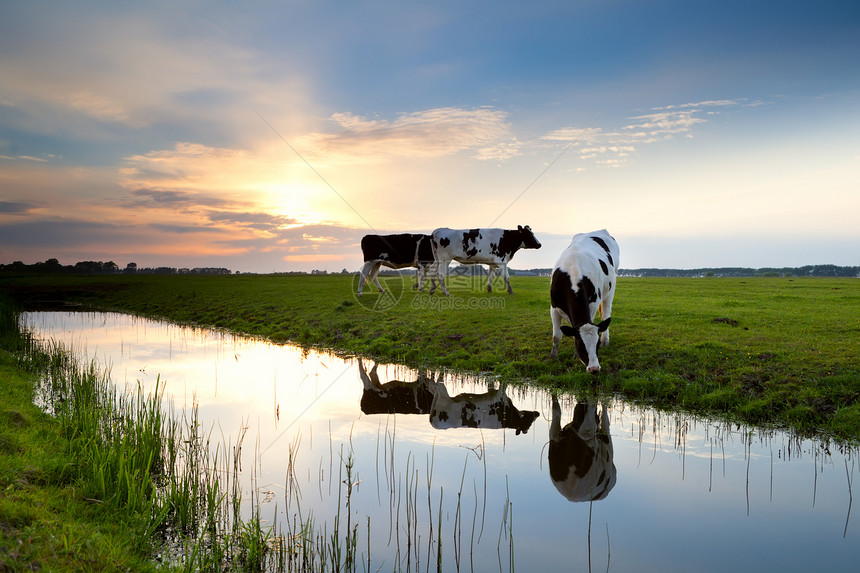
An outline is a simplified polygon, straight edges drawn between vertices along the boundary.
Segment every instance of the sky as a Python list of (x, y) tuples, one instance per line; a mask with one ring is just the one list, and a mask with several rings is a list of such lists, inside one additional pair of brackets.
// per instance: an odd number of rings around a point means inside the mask
[(532, 227), (544, 248), (517, 252), (511, 268), (551, 267), (575, 233), (607, 228), (620, 244), (622, 268), (778, 267), (817, 264), (860, 265), (860, 3), (853, 1), (537, 1), (331, 2), (327, 1), (217, 2), (0, 2), (0, 263), (112, 261), (121, 266), (225, 267), (240, 272), (355, 271), (361, 267), (360, 238), (368, 233), (429, 232), (438, 227)]

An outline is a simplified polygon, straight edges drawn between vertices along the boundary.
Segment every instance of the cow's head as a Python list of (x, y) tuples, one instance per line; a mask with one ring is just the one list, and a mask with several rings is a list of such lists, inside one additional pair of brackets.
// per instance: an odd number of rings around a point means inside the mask
[(535, 236), (528, 224), (526, 227), (518, 226), (518, 230), (520, 233), (522, 241), (522, 248), (533, 249), (537, 249), (541, 248), (541, 244)]
[(600, 367), (597, 356), (597, 352), (601, 333), (609, 327), (611, 316), (598, 324), (587, 323), (572, 327), (566, 325), (561, 327), (563, 335), (574, 337), (577, 356), (586, 366), (588, 372), (595, 374), (599, 373)]

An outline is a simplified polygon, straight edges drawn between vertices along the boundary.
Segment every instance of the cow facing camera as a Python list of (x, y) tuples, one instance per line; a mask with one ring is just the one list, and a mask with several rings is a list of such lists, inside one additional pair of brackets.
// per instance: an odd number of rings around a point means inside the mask
[[(376, 278), (382, 291), (376, 285), (369, 281), (364, 285), (365, 276), (360, 272), (353, 275), (352, 287), (353, 297), (358, 304), (366, 309), (381, 312), (387, 311), (397, 305), (408, 287), (406, 278), (398, 272), (380, 272)], [(365, 288), (360, 290), (361, 285)]]

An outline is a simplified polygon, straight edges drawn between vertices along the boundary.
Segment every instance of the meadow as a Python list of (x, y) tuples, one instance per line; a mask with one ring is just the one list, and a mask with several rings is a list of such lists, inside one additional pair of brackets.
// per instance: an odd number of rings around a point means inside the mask
[(70, 276), (37, 275), (0, 278), (0, 287), (23, 305), (47, 305), (66, 302), (226, 330), (422, 368), (476, 372), (510, 381), (568, 390), (595, 389), (659, 407), (724, 417), (755, 424), (787, 427), (805, 435), (815, 433), (855, 441), (860, 435), (860, 362), (857, 358), (860, 335), (860, 281), (853, 279), (797, 278), (698, 279), (620, 278), (613, 309), (610, 346), (600, 350), (601, 374), (590, 376), (576, 358), (571, 340), (562, 341), (558, 360), (550, 360), (549, 277), (512, 276), (513, 295), (483, 292), (481, 279), (450, 277), (450, 297), (420, 293), (412, 289), (413, 277), (383, 276), (384, 295), (369, 286), (362, 297), (356, 297), (356, 275), (304, 275), (156, 276), (152, 275)]

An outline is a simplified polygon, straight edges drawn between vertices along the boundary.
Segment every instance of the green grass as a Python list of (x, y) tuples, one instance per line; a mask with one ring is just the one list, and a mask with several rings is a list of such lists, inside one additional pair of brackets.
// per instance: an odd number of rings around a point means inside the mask
[(123, 511), (117, 511), (115, 505), (93, 497), (87, 481), (82, 481), (80, 460), (64, 435), (65, 428), (33, 404), (34, 376), (23, 370), (18, 358), (0, 349), (0, 501), (0, 571), (154, 571), (155, 567), (141, 544), (141, 530), (129, 522), (139, 520)]
[[(339, 530), (340, 508), (331, 535), (309, 520), (294, 532), (262, 520), (252, 491), (250, 516), (242, 513), (241, 455), (244, 432), (236, 442), (214, 448), (198, 421), (196, 407), (187, 417), (164, 411), (159, 389), (149, 395), (118, 392), (108, 373), (92, 364), (82, 366), (75, 352), (54, 341), (39, 342), (18, 327), (17, 314), (7, 298), (0, 292), (0, 524), (0, 571), (229, 571), (356, 570), (357, 556), (355, 549), (357, 525), (350, 527), (349, 485), (345, 505), (347, 529)], [(350, 485), (352, 461), (342, 460)], [(37, 396), (50, 414), (33, 403)]]
[(658, 406), (726, 416), (752, 423), (791, 427), (803, 433), (823, 431), (843, 439), (860, 439), (860, 281), (851, 279), (798, 278), (620, 279), (617, 287), (609, 347), (601, 350), (601, 375), (589, 376), (575, 357), (571, 340), (562, 341), (558, 361), (550, 360), (549, 278), (512, 277), (514, 295), (481, 292), (478, 284), (449, 284), (452, 297), (430, 296), (411, 291), (412, 278), (386, 280), (395, 296), (378, 294), (371, 286), (360, 300), (354, 296), (355, 276), (290, 276), (248, 275), (218, 276), (37, 276), (0, 279), (0, 287), (22, 301), (72, 301), (93, 307), (118, 310), (190, 324), (213, 326), (285, 342), (316, 346), (416, 366), (481, 372), (561, 389), (599, 388)]

